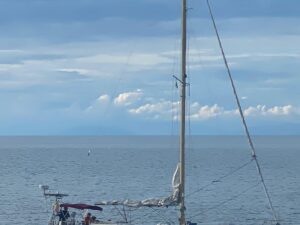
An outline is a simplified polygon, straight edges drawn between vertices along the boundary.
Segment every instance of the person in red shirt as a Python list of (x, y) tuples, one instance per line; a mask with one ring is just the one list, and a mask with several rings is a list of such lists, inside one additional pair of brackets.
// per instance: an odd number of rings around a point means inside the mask
[(84, 219), (84, 221), (85, 225), (90, 225), (91, 223), (91, 213), (87, 213)]

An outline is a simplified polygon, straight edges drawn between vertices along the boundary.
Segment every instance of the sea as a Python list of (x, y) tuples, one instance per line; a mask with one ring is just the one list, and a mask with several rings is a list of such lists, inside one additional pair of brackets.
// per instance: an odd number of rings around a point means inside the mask
[[(0, 137), (0, 225), (47, 225), (52, 212), (52, 204), (54, 199), (44, 197), (39, 185), (48, 185), (51, 191), (69, 194), (62, 201), (66, 203), (80, 203), (93, 204), (101, 200), (141, 200), (151, 198), (169, 197), (172, 192), (172, 177), (179, 160), (178, 140), (177, 136), (110, 136), (86, 137)], [(185, 191), (186, 213), (187, 220), (197, 224), (240, 225), (274, 224), (272, 212), (269, 207), (255, 164), (252, 160), (250, 149), (246, 138), (241, 136), (191, 136), (187, 138), (186, 161), (186, 186)], [(257, 152), (257, 158), (260, 164), (269, 193), (277, 215), (282, 225), (300, 225), (300, 136), (254, 136), (254, 142)], [(125, 209), (127, 220), (134, 224), (178, 224), (178, 207), (158, 208), (147, 208), (133, 208)], [(124, 208), (104, 207), (102, 212), (90, 212), (98, 218), (119, 221), (125, 219), (121, 216)], [(76, 216), (80, 216), (84, 212), (79, 211)]]

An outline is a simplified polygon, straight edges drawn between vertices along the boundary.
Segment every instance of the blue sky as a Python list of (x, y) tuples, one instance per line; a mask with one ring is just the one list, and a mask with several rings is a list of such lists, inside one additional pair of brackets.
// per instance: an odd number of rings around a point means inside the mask
[[(27, 0), (2, 0), (0, 4), (0, 135), (91, 135), (114, 134), (118, 135), (157, 134), (177, 134), (178, 92), (175, 87), (172, 75), (179, 76), (180, 22), (180, 1), (167, 0)], [(219, 30), (247, 120), (252, 134), (273, 134), (300, 135), (300, 104), (298, 100), (300, 79), (299, 75), (300, 67), (300, 2), (295, 0), (254, 0), (250, 1), (230, 0), (211, 1)], [(192, 134), (242, 134), (243, 130), (237, 113), (233, 95), (204, 0), (189, 0), (189, 59), (188, 74), (190, 81), (189, 114)]]

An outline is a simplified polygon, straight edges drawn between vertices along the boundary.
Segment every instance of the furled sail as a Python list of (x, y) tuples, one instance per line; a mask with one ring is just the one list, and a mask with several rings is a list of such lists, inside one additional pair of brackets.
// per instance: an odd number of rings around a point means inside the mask
[(180, 171), (179, 167), (180, 165), (178, 164), (176, 169), (173, 175), (172, 184), (173, 191), (172, 193), (169, 197), (161, 198), (151, 198), (140, 201), (132, 200), (122, 200), (104, 201), (100, 201), (95, 204), (97, 205), (120, 205), (130, 207), (163, 207), (174, 206), (178, 205), (179, 190), (180, 182), (180, 177), (179, 175)]

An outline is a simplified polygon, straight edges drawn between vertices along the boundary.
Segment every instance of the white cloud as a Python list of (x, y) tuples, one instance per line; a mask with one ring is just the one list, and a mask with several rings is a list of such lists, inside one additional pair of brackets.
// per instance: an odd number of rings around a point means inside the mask
[[(179, 102), (173, 102), (165, 100), (161, 100), (156, 103), (147, 103), (135, 108), (132, 108), (128, 110), (130, 114), (142, 116), (145, 116), (145, 118), (162, 119), (167, 119), (171, 118), (171, 114), (175, 115), (179, 110)], [(193, 102), (190, 107), (190, 118), (193, 120), (204, 120), (211, 119), (216, 117), (220, 117), (239, 116), (239, 113), (237, 109), (230, 109), (228, 110), (221, 106), (217, 104), (211, 105), (201, 105), (197, 102)], [(258, 105), (256, 106), (250, 106), (244, 110), (244, 115), (247, 117), (266, 117), (283, 116), (287, 117), (293, 115), (300, 116), (300, 107), (296, 107), (291, 105), (267, 107), (266, 105)]]
[[(282, 50), (277, 50), (281, 52), (273, 52), (269, 50), (265, 50), (265, 52), (259, 52), (257, 51), (253, 52), (253, 50), (244, 49), (244, 52), (240, 53), (242, 51), (236, 51), (236, 53), (226, 54), (226, 58), (230, 61), (228, 63), (232, 66), (237, 64), (243, 62), (247, 61), (249, 64), (249, 60), (253, 61), (257, 61), (258, 57), (262, 60), (270, 60), (274, 58), (293, 58), (297, 59), (300, 58), (300, 54), (287, 52), (282, 52)], [(189, 62), (193, 68), (204, 67), (218, 67), (223, 66), (223, 58), (218, 49), (213, 48), (213, 45), (209, 52), (209, 50), (202, 51), (192, 47), (189, 51)], [(193, 45), (197, 45), (198, 42), (202, 43), (204, 39), (194, 39)], [(206, 42), (210, 44), (212, 40), (206, 40)], [(239, 45), (241, 45), (248, 40), (246, 39)]]
[(274, 106), (269, 108), (265, 105), (256, 105), (258, 106), (254, 107), (251, 106), (244, 110), (245, 116), (283, 116), (296, 115), (300, 115), (300, 109), (299, 107), (295, 107), (291, 105), (279, 106)]
[(21, 65), (19, 64), (0, 64), (0, 72), (6, 72), (14, 70), (12, 69), (17, 69), (21, 67)]
[[(291, 105), (279, 106), (268, 107), (265, 105), (259, 105), (255, 106), (250, 106), (247, 108), (243, 110), (245, 116), (247, 117), (252, 116), (258, 117), (265, 116), (263, 117), (270, 116), (291, 116), (293, 115), (300, 116), (300, 107), (296, 107)], [(239, 113), (237, 109), (226, 110), (222, 107), (217, 105), (218, 104), (215, 104), (211, 106), (205, 105), (206, 106), (202, 106), (196, 105), (200, 109), (195, 113), (191, 114), (191, 118), (196, 120), (207, 119), (214, 117), (221, 116), (234, 116), (239, 115)]]
[(7, 54), (17, 54), (24, 53), (24, 51), (20, 49), (0, 49), (0, 54), (4, 54), (2, 53)]
[(276, 106), (272, 108), (268, 109), (268, 113), (270, 113), (274, 115), (287, 115), (291, 114), (294, 110), (293, 106), (289, 105), (285, 105), (287, 106)]
[(136, 91), (122, 93), (112, 100), (111, 96), (107, 95), (109, 94), (104, 94), (100, 95), (97, 99), (92, 102), (92, 104), (87, 107), (84, 111), (84, 112), (89, 113), (95, 113), (108, 112), (108, 110), (112, 112), (113, 111), (115, 112), (124, 110), (126, 111), (130, 105), (141, 99), (143, 94), (141, 89), (137, 89)]
[[(180, 102), (173, 102), (166, 100), (160, 100), (159, 102), (155, 103), (148, 103), (140, 106), (136, 108), (131, 108), (129, 111), (131, 114), (140, 115), (140, 116), (145, 115), (148, 119), (150, 115), (151, 117), (155, 119), (167, 119), (171, 118), (173, 113), (173, 115), (176, 120), (177, 116), (176, 117), (177, 113), (179, 110)], [(207, 119), (218, 116), (230, 114), (235, 114), (235, 111), (229, 112), (231, 111), (226, 111), (221, 107), (216, 104), (209, 106), (208, 105), (202, 106), (197, 102), (193, 102), (195, 103), (192, 103), (190, 108), (191, 112), (190, 118), (194, 120), (198, 120)]]
[[(190, 115), (191, 119), (199, 120), (204, 119), (206, 119), (218, 116), (224, 114), (224, 109), (216, 104), (212, 105), (214, 106), (207, 106), (209, 105), (202, 106), (198, 109), (196, 113)], [(199, 106), (200, 105), (197, 105), (197, 109)]]
[(128, 106), (136, 102), (142, 98), (143, 93), (141, 89), (137, 89), (136, 91), (122, 93), (118, 95), (119, 96), (114, 99), (114, 104), (120, 106)]
[(110, 107), (110, 103), (111, 103), (110, 99), (111, 99), (109, 95), (107, 94), (102, 94), (104, 95), (100, 95), (90, 106), (85, 109), (85, 112), (89, 113), (93, 112), (97, 113), (99, 111), (107, 110), (108, 107)]
[(72, 68), (65, 68), (63, 69), (58, 69), (55, 71), (62, 72), (73, 73), (77, 73), (81, 75), (87, 75), (91, 73), (92, 72), (86, 69)]
[(99, 96), (97, 100), (99, 102), (109, 102), (110, 100), (110, 96), (106, 94)]
[(134, 55), (116, 54), (100, 54), (93, 56), (81, 58), (76, 59), (81, 62), (89, 62), (105, 64), (127, 64), (135, 66), (150, 66), (157, 65), (163, 63), (170, 63), (170, 60), (162, 54), (148, 53), (135, 53)]
[[(165, 100), (161, 100), (155, 103), (148, 103), (140, 106), (136, 108), (133, 108), (129, 109), (129, 113), (142, 116), (144, 115), (148, 118), (157, 119), (171, 119), (172, 117), (172, 110), (173, 108), (175, 112), (175, 109), (179, 106), (179, 102), (173, 102)], [(174, 115), (173, 115), (174, 117), (176, 116)]]

